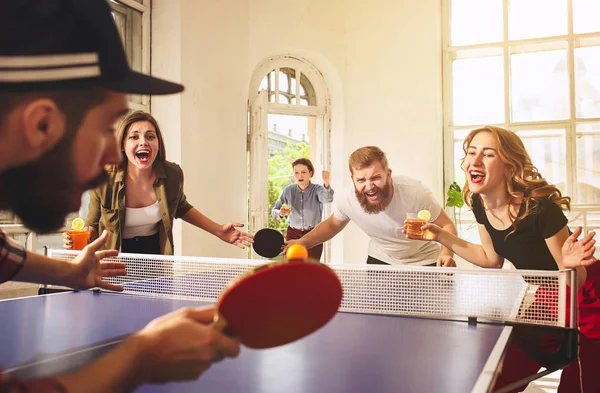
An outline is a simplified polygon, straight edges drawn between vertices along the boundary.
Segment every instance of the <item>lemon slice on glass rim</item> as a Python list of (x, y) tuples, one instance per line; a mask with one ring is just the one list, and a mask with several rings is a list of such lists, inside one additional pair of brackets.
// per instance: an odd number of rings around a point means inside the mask
[(420, 210), (417, 215), (419, 219), (423, 220), (427, 222), (431, 219), (431, 215), (430, 211), (426, 210)]
[(78, 231), (82, 230), (85, 226), (85, 224), (84, 220), (78, 217), (78, 218), (73, 219), (71, 227), (72, 230)]

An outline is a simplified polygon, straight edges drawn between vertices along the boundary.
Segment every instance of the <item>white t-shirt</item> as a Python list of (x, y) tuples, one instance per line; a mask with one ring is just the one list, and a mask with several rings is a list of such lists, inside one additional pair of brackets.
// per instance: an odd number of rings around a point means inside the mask
[(129, 239), (138, 236), (149, 236), (158, 232), (158, 224), (161, 220), (160, 209), (158, 201), (153, 204), (142, 208), (126, 208), (125, 219), (125, 223), (122, 237), (125, 239)]
[(369, 256), (391, 264), (427, 265), (436, 262), (441, 248), (437, 243), (430, 241), (410, 240), (403, 233), (404, 222), (408, 213), (417, 213), (421, 210), (429, 210), (431, 214), (431, 223), (438, 218), (442, 208), (428, 189), (419, 181), (405, 177), (393, 177), (394, 187), (392, 200), (385, 210), (376, 214), (370, 214), (364, 211), (355, 194), (355, 189), (353, 184), (346, 188), (341, 196), (335, 199), (333, 213), (335, 217), (341, 221), (353, 221), (371, 238), (368, 252)]

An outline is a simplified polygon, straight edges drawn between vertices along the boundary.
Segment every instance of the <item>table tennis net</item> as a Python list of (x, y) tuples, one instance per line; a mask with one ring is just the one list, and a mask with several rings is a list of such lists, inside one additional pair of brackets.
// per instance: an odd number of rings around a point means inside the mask
[[(399, 315), (448, 319), (474, 317), (484, 320), (567, 327), (570, 319), (567, 313), (567, 273), (559, 271), (537, 271), (493, 269), (469, 269), (397, 266), (349, 265), (329, 265), (338, 275), (342, 283), (344, 294), (340, 311), (348, 312)], [(258, 260), (129, 254), (121, 253), (118, 257), (105, 260), (125, 262), (128, 275), (106, 279), (112, 283), (123, 285), (126, 293), (141, 295), (189, 299), (214, 302), (230, 281), (250, 268), (266, 262)], [(66, 250), (49, 250), (50, 256), (70, 260), (78, 253)]]

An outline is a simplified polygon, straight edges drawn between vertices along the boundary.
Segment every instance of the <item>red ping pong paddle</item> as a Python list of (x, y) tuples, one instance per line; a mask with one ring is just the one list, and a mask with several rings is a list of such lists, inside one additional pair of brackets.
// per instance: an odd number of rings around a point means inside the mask
[(334, 271), (321, 263), (309, 260), (299, 261), (283, 260), (259, 266), (243, 274), (229, 284), (217, 301), (214, 327), (231, 336), (235, 336), (243, 344), (250, 348), (261, 349), (287, 344), (306, 336), (324, 326), (337, 312), (341, 303), (343, 290), (340, 280)]
[(266, 258), (273, 258), (279, 255), (282, 251), (284, 243), (285, 243), (283, 235), (277, 230), (269, 228), (263, 228), (255, 233), (253, 247), (254, 251), (259, 255)]

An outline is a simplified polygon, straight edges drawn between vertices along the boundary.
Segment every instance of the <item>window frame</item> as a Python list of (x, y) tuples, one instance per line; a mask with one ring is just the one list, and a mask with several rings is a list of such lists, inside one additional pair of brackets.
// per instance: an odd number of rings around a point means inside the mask
[[(315, 158), (313, 162), (315, 169), (314, 177), (319, 178), (320, 170), (331, 170), (331, 155), (330, 142), (331, 136), (330, 103), (330, 94), (325, 80), (322, 73), (308, 60), (303, 57), (285, 54), (264, 58), (255, 68), (249, 86), (248, 100), (249, 124), (247, 135), (247, 151), (249, 158), (249, 181), (253, 186), (258, 187), (258, 183), (265, 180), (268, 173), (266, 162), (268, 155), (268, 143), (258, 141), (254, 132), (261, 133), (252, 125), (252, 119), (260, 118), (262, 122), (267, 122), (268, 114), (295, 115), (315, 118), (317, 140), (310, 143), (315, 143)], [(267, 94), (265, 102), (257, 105), (262, 81), (271, 71), (275, 70), (275, 97), (279, 93), (277, 72), (282, 68), (290, 68), (295, 70), (296, 92), (300, 93), (299, 86), (303, 77), (307, 78), (314, 90), (315, 105), (307, 106), (301, 104), (299, 98), (294, 105), (269, 102)], [(249, 230), (255, 230), (265, 226), (272, 207), (256, 202), (257, 198), (249, 190)], [(324, 243), (323, 261), (328, 264), (331, 259), (331, 249), (330, 242)], [(254, 146), (263, 146), (267, 149), (262, 155), (251, 152)], [(323, 215), (325, 219), (331, 214), (331, 204), (324, 204)], [(269, 138), (263, 128), (264, 138)], [(253, 156), (263, 161), (254, 161)], [(261, 106), (260, 114), (255, 110)], [(256, 256), (251, 253), (251, 258)], [(266, 94), (266, 90), (261, 90)]]
[[(517, 132), (548, 128), (564, 128), (565, 132), (566, 156), (565, 161), (566, 165), (565, 194), (571, 197), (577, 203), (577, 124), (594, 123), (600, 127), (600, 117), (577, 118), (577, 112), (575, 71), (575, 51), (579, 48), (600, 46), (600, 32), (584, 33), (575, 34), (573, 30), (573, 0), (567, 0), (567, 34), (559, 36), (510, 40), (508, 35), (509, 13), (509, 0), (502, 0), (503, 20), (503, 38), (502, 42), (455, 46), (451, 45), (451, 0), (442, 0), (442, 83), (444, 159), (444, 191), (454, 182), (455, 162), (461, 158), (454, 155), (454, 131), (478, 128), (487, 124), (456, 125), (453, 121), (453, 79), (452, 68), (454, 59), (469, 57), (483, 57), (502, 52), (503, 60), (504, 96), (504, 122), (491, 124)], [(511, 120), (511, 55), (517, 53), (528, 53), (565, 48), (568, 76), (569, 114), (567, 119), (542, 121), (523, 121), (519, 122)], [(572, 203), (573, 210), (600, 211), (600, 205)], [(469, 212), (464, 218), (465, 224), (476, 222)], [(466, 213), (465, 207), (461, 213)]]
[[(127, 20), (126, 29), (131, 29), (131, 31), (126, 31), (126, 35), (130, 36), (134, 30), (141, 31), (141, 41), (142, 45), (141, 56), (141, 68), (140, 72), (144, 74), (150, 74), (151, 66), (151, 36), (150, 32), (151, 16), (151, 0), (107, 0), (112, 12), (118, 12), (122, 13), (120, 7), (128, 8), (142, 13), (141, 26), (134, 26), (133, 20)], [(133, 101), (129, 94), (129, 106), (131, 110), (142, 110), (150, 113), (151, 109), (151, 97), (148, 95), (141, 95), (141, 103)], [(129, 59), (132, 55), (132, 43), (126, 39), (124, 43), (125, 50)]]

